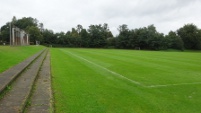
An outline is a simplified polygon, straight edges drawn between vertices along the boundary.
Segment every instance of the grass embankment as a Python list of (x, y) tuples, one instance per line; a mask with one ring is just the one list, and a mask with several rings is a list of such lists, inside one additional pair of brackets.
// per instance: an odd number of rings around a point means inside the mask
[(38, 52), (44, 48), (43, 46), (17, 46), (13, 47), (7, 46), (0, 46), (0, 73), (8, 69), (24, 60), (32, 55), (33, 55)]
[(53, 84), (55, 100), (56, 112), (61, 113), (61, 112), (72, 113), (138, 113), (199, 113), (201, 109), (201, 53), (185, 52), (177, 52), (143, 51), (121, 50), (84, 49), (51, 49), (51, 64), (52, 68)]

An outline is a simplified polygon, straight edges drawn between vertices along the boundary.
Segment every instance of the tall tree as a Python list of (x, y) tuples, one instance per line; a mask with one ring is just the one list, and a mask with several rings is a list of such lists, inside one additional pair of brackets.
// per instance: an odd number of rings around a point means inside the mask
[(79, 36), (79, 35), (76, 29), (74, 28), (72, 28), (71, 35), (71, 37), (76, 38)]
[(90, 42), (90, 38), (88, 33), (86, 29), (82, 29), (80, 33), (81, 40), (82, 44), (81, 42), (82, 45), (79, 47), (83, 47), (81, 46), (85, 47), (89, 47), (90, 45), (89, 46)]
[(105, 47), (106, 45), (106, 38), (107, 38), (105, 34), (107, 34), (104, 32), (108, 30), (106, 25), (104, 26), (103, 27), (100, 23), (99, 25), (90, 25), (88, 30), (90, 38), (90, 47)]
[(118, 30), (120, 34), (128, 31), (129, 30), (127, 25), (125, 24), (121, 25), (120, 25), (118, 29)]
[(43, 37), (39, 29), (37, 29), (39, 28), (34, 26), (31, 26), (27, 27), (26, 31), (27, 29), (27, 31), (30, 35), (30, 42), (34, 43), (33, 44), (37, 41), (43, 41)]
[(10, 40), (10, 23), (9, 22), (7, 23), (6, 24), (2, 26), (0, 30), (2, 31), (0, 33), (1, 37), (0, 42), (3, 43), (11, 41)]
[(166, 35), (166, 39), (168, 42), (168, 48), (176, 49), (183, 50), (184, 48), (184, 44), (182, 39), (178, 36), (176, 32), (171, 31), (167, 34), (169, 35)]
[(163, 34), (158, 32), (157, 31), (154, 25), (150, 25), (147, 27), (148, 41), (148, 49), (157, 50), (161, 49), (161, 44), (162, 38), (164, 38)]
[(51, 44), (51, 45), (55, 43), (56, 37), (54, 34), (54, 32), (52, 30), (44, 29), (43, 34), (42, 32), (43, 38), (43, 43), (45, 44), (49, 44), (47, 45)]
[(147, 49), (148, 47), (148, 38), (147, 33), (148, 35), (147, 30), (147, 28), (145, 27), (143, 28), (136, 29), (137, 31), (137, 35), (139, 46), (141, 49)]
[(201, 32), (197, 27), (196, 25), (192, 24), (188, 24), (186, 25), (185, 25), (181, 28), (177, 30), (177, 32), (180, 38), (182, 39), (184, 43), (184, 47), (187, 49), (201, 49)]
[(82, 29), (83, 29), (82, 25), (78, 24), (77, 26), (77, 30), (78, 34), (80, 34)]
[(117, 37), (116, 44), (117, 48), (129, 48), (129, 38), (130, 32), (127, 25), (125, 24), (121, 25), (120, 25), (118, 29), (119, 33), (119, 35)]
[(39, 26), (40, 31), (43, 32), (44, 31), (44, 27), (43, 23), (39, 23), (38, 28)]
[(26, 29), (28, 27), (33, 26), (37, 27), (38, 25), (38, 20), (31, 17), (23, 17), (22, 19), (16, 20), (18, 21), (14, 24), (21, 29)]

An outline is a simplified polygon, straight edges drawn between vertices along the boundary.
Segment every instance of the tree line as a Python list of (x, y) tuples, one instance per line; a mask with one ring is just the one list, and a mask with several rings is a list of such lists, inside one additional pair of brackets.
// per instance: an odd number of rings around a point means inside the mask
[(43, 27), (43, 23), (39, 23), (38, 20), (31, 17), (23, 17), (22, 19), (18, 19), (14, 16), (11, 22), (7, 22), (6, 24), (1, 27), (0, 38), (0, 43), (9, 43), (10, 37), (10, 29), (11, 25), (13, 27), (17, 27), (21, 29), (27, 31), (25, 32), (29, 33), (30, 37), (30, 42), (33, 43), (37, 40), (40, 41), (42, 41), (44, 37), (43, 38), (42, 31)]
[(30, 34), (30, 41), (33, 45), (37, 39), (42, 44), (47, 46), (51, 45), (54, 47), (69, 47), (92, 48), (111, 48), (130, 49), (134, 49), (157, 50), (175, 49), (182, 50), (186, 49), (197, 50), (201, 50), (201, 30), (196, 25), (192, 24), (187, 24), (175, 31), (171, 31), (166, 35), (157, 31), (155, 25), (148, 25), (150, 26), (134, 29), (129, 29), (126, 24), (120, 25), (118, 28), (119, 33), (117, 36), (113, 36), (112, 32), (111, 32), (107, 23), (95, 25), (90, 25), (86, 30), (82, 25), (78, 24), (77, 26), (66, 32), (55, 33), (51, 30), (43, 28), (43, 23), (39, 23), (38, 20), (31, 17), (24, 17), (20, 19), (16, 19), (16, 17), (13, 17), (12, 22), (8, 23), (1, 27), (0, 38), (0, 43), (9, 42), (9, 24), (10, 24), (24, 30)]

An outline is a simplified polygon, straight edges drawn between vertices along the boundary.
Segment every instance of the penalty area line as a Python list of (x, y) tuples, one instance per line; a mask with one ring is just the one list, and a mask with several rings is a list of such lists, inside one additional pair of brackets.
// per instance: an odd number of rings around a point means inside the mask
[(72, 53), (73, 52), (65, 51), (63, 51), (69, 53), (67, 54), (71, 54), (71, 55), (76, 57), (82, 60), (91, 64), (104, 70), (114, 75), (115, 75), (115, 76), (128, 81), (134, 84), (144, 87), (147, 87), (145, 86), (139, 82), (132, 80), (118, 73), (108, 69), (102, 66), (97, 64), (82, 57)]

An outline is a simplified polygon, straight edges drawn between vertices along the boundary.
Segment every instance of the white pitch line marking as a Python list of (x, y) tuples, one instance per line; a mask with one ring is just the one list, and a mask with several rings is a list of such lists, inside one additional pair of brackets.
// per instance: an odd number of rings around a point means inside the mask
[(60, 49), (61, 51), (66, 52), (80, 59), (85, 61), (98, 67), (113, 74), (114, 75), (122, 79), (128, 80), (130, 82), (137, 85), (147, 88), (157, 88), (164, 87), (177, 86), (188, 85), (192, 85), (201, 84), (201, 82), (186, 83), (171, 84), (167, 84), (159, 85), (161, 84), (157, 85), (147, 85), (149, 86), (144, 85), (141, 83), (130, 79), (120, 74), (110, 70), (102, 66), (97, 64), (82, 57), (72, 53), (71, 52)]
[(72, 53), (68, 51), (64, 51), (80, 59), (85, 61), (98, 67), (116, 76), (122, 79), (124, 79), (134, 84), (145, 87), (144, 85), (139, 82), (132, 80), (120, 74), (110, 70), (102, 66), (97, 64), (82, 57)]
[(181, 83), (175, 84), (171, 84), (157, 85), (153, 85), (147, 86), (145, 87), (152, 88), (165, 87), (173, 86), (177, 86), (188, 85), (194, 85), (201, 84), (201, 82), (195, 82), (191, 83)]

